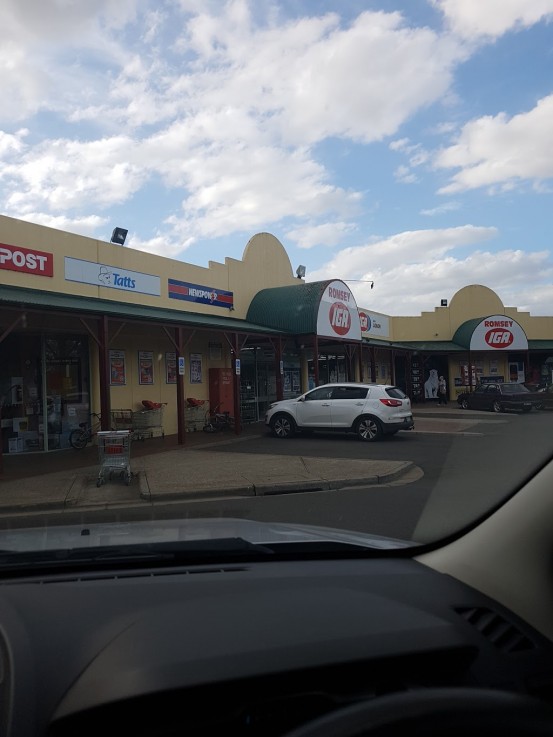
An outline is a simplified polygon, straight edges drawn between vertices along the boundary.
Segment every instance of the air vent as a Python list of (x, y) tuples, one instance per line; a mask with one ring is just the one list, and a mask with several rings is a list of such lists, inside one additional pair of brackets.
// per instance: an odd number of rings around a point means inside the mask
[(493, 610), (483, 607), (470, 608), (466, 607), (455, 608), (458, 613), (496, 647), (504, 653), (511, 653), (535, 649), (534, 643), (517, 627)]

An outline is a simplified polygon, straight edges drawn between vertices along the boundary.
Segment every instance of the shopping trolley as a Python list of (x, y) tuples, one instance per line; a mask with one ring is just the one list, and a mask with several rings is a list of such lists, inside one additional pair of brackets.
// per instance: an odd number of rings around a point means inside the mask
[(101, 431), (97, 433), (99, 454), (100, 467), (96, 485), (99, 487), (106, 482), (106, 472), (108, 472), (109, 479), (113, 470), (119, 471), (120, 475), (125, 481), (126, 485), (130, 485), (131, 477), (130, 458), (131, 430), (119, 430), (117, 431)]

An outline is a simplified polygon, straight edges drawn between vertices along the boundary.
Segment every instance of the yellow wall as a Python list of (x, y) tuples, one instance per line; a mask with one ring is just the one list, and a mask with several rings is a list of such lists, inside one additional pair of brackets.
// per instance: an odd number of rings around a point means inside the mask
[(391, 339), (398, 342), (405, 341), (447, 341), (452, 339), (457, 329), (466, 321), (495, 314), (503, 314), (515, 320), (521, 325), (529, 339), (553, 339), (553, 317), (535, 317), (526, 312), (519, 312), (516, 307), (505, 307), (497, 294), (487, 287), (480, 285), (469, 285), (459, 290), (453, 297), (447, 307), (436, 307), (433, 312), (422, 312), (420, 316), (399, 316), (391, 317)]
[[(6, 217), (0, 215), (0, 243), (48, 252), (54, 254), (54, 274), (53, 278), (0, 269), (0, 280), (3, 284), (92, 298), (104, 299), (226, 317), (245, 318), (252, 297), (260, 290), (268, 287), (298, 284), (285, 249), (275, 237), (267, 233), (256, 234), (246, 245), (242, 260), (227, 258), (224, 264), (209, 261), (209, 267), (202, 267), (136, 250)], [(157, 276), (161, 279), (161, 297), (65, 280), (64, 256)], [(167, 281), (171, 278), (234, 293), (234, 311), (230, 312), (228, 308), (187, 302), (168, 297)]]

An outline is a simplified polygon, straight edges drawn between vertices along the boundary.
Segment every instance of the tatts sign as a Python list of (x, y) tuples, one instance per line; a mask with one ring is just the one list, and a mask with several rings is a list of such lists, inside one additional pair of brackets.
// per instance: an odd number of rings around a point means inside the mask
[(317, 332), (318, 336), (357, 340), (361, 340), (361, 328), (358, 310), (355, 299), (347, 286), (341, 281), (334, 281), (327, 285), (320, 301), (317, 320)]
[(514, 320), (504, 315), (495, 315), (486, 318), (477, 325), (473, 332), (470, 343), (470, 350), (488, 351), (493, 350), (528, 350), (528, 343), (526, 335), (522, 327)]

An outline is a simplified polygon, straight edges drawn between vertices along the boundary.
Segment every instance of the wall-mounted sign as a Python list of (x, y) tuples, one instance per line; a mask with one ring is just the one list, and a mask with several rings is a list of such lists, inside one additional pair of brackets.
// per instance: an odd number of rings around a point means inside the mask
[(317, 321), (317, 332), (319, 336), (357, 340), (361, 340), (361, 330), (358, 309), (354, 296), (344, 282), (336, 280), (330, 283), (326, 288), (320, 300)]
[(379, 313), (371, 312), (364, 310), (359, 310), (359, 316), (361, 331), (364, 335), (369, 335), (385, 337), (389, 337), (389, 320), (388, 316)]
[(178, 360), (178, 368), (179, 376), (184, 376), (185, 374), (185, 358), (183, 357), (179, 357)]
[(0, 269), (41, 276), (53, 277), (53, 254), (46, 252), (4, 244), (0, 244)]
[(233, 307), (233, 292), (226, 291), (206, 286), (169, 279), (168, 282), (168, 294), (169, 298), (220, 307), (224, 307), (228, 308)]
[(165, 357), (166, 381), (167, 384), (177, 384), (177, 370), (176, 353), (172, 352), (166, 352)]
[(138, 362), (139, 384), (144, 385), (154, 385), (154, 372), (153, 351), (138, 351)]
[(126, 384), (126, 372), (125, 351), (114, 350), (110, 350), (109, 353), (110, 377), (110, 385), (115, 386), (122, 386)]
[(97, 263), (65, 256), (65, 279), (71, 281), (119, 290), (159, 296), (161, 292), (161, 282), (160, 277), (152, 275), (119, 268), (114, 266)]
[(238, 359), (238, 357), (235, 361), (235, 373), (237, 376), (241, 374), (241, 359)]
[(482, 320), (475, 328), (472, 335), (470, 343), (470, 350), (528, 350), (528, 343), (526, 335), (523, 329), (516, 321), (504, 315), (493, 315)]

